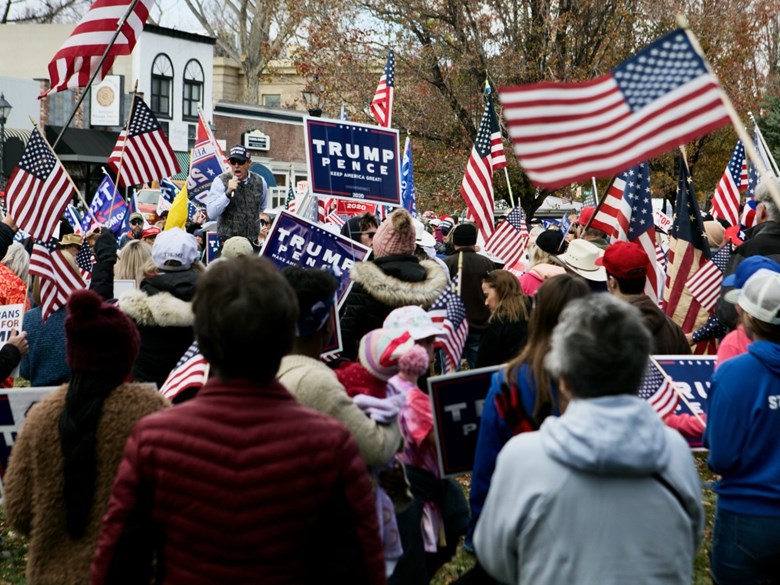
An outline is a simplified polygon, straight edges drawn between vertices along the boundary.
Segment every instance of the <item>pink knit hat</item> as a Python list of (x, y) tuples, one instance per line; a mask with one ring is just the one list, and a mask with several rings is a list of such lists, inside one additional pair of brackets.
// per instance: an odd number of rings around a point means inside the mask
[(358, 354), (359, 363), (378, 379), (387, 380), (399, 371), (399, 359), (415, 346), (415, 342), (409, 332), (384, 329), (376, 329), (364, 335), (360, 342)]
[(373, 251), (376, 258), (395, 255), (411, 255), (415, 252), (416, 240), (416, 230), (410, 214), (405, 209), (396, 209), (387, 220), (380, 225), (373, 239)]

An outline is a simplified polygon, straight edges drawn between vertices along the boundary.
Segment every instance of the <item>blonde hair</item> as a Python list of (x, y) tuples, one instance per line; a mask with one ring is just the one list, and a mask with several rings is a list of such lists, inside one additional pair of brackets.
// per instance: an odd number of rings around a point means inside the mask
[(2, 259), (2, 263), (18, 276), (25, 284), (27, 283), (30, 257), (22, 244), (15, 242), (8, 249), (6, 256)]
[(151, 261), (151, 247), (146, 243), (141, 240), (131, 240), (119, 251), (119, 258), (115, 267), (115, 278), (125, 280), (134, 280), (139, 288), (140, 284), (146, 275), (146, 264)]

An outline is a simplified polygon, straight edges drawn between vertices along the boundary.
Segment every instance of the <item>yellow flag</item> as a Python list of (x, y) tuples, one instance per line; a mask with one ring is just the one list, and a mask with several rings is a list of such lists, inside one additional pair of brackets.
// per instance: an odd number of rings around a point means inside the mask
[(184, 229), (188, 216), (188, 204), (187, 185), (185, 184), (176, 196), (169, 211), (164, 229), (167, 230), (177, 227)]

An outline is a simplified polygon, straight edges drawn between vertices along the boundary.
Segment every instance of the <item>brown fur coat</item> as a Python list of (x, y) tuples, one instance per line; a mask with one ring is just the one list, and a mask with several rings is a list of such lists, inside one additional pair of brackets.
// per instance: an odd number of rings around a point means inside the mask
[(122, 457), (125, 443), (135, 422), (142, 417), (166, 407), (169, 403), (149, 385), (124, 384), (112, 392), (104, 404), (97, 432), (97, 477), (93, 507), (84, 537), (74, 541), (67, 533), (65, 506), (63, 496), (63, 462), (58, 425), (60, 414), (65, 404), (67, 385), (59, 388), (31, 409), (12, 449), (8, 469), (4, 479), (6, 515), (13, 528), (28, 538), (29, 549), (26, 576), (29, 584), (81, 585), (89, 582), (90, 563), (97, 544), (101, 520), (107, 508), (113, 480)]

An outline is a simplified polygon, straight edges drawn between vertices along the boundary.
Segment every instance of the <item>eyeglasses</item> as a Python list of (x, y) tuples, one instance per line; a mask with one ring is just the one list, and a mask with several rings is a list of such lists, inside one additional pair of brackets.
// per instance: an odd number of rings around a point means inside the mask
[(373, 232), (359, 232), (362, 234), (367, 235), (369, 239), (373, 239), (376, 233), (376, 231), (371, 231)]
[(133, 220), (131, 220), (130, 223), (132, 225), (143, 225), (143, 220), (135, 219)]
[(237, 159), (231, 158), (228, 162), (232, 165), (236, 166), (237, 165), (243, 165), (250, 161), (241, 161)]

